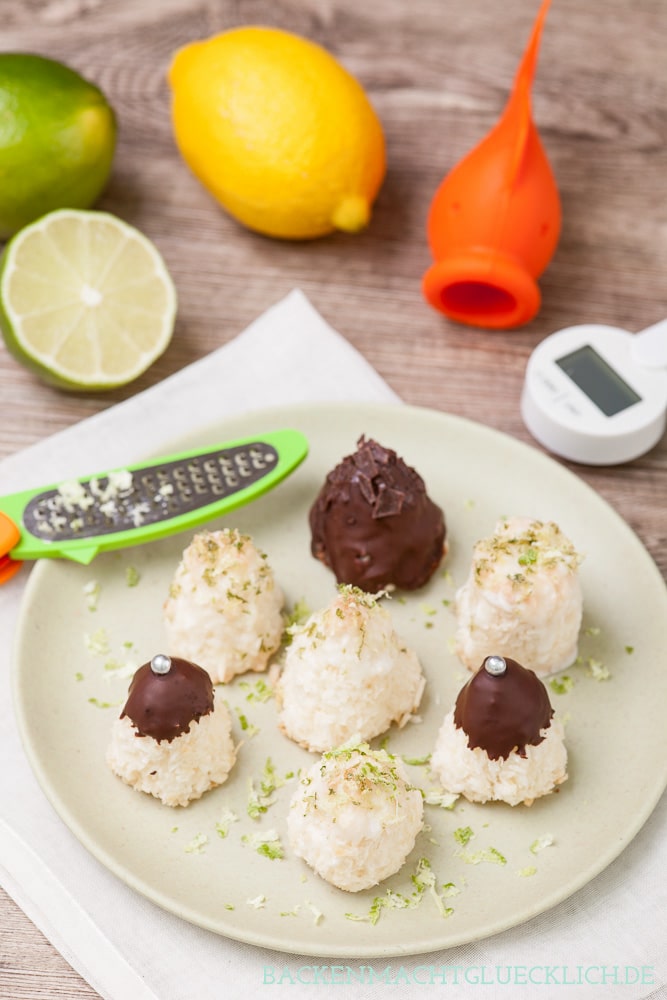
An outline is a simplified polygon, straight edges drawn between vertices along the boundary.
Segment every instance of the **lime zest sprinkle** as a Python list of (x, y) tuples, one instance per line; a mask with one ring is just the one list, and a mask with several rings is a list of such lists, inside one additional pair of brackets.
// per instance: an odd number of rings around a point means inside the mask
[(457, 828), (453, 833), (453, 837), (460, 845), (465, 846), (475, 836), (474, 832), (470, 826)]
[(530, 852), (535, 855), (546, 848), (554, 845), (555, 842), (552, 834), (547, 833), (535, 839), (530, 846)]
[(112, 658), (104, 663), (104, 670), (115, 677), (124, 678), (128, 678), (134, 676), (138, 668), (137, 662), (128, 660), (124, 663)]
[(320, 924), (324, 918), (324, 913), (316, 907), (313, 903), (306, 899), (305, 905), (312, 912), (314, 919), (314, 923), (316, 926)]
[(421, 900), (421, 894), (415, 894), (413, 893), (411, 897), (407, 897), (388, 888), (384, 896), (378, 896), (374, 898), (370, 906), (368, 914), (362, 915), (346, 912), (345, 915), (346, 919), (361, 922), (369, 922), (371, 926), (375, 926), (380, 918), (382, 909), (387, 908), (395, 909), (414, 908)]
[(236, 910), (235, 909), (235, 905), (231, 903), (225, 903), (224, 905), (224, 909), (230, 911)]
[(106, 709), (117, 707), (123, 703), (121, 702), (114, 702), (114, 703), (101, 700), (93, 696), (88, 698), (88, 703), (93, 705), (98, 708)]
[(303, 624), (310, 616), (312, 612), (305, 599), (302, 598), (296, 601), (291, 611), (284, 616), (285, 627), (287, 631), (293, 626)]
[(99, 628), (93, 633), (84, 633), (84, 643), (87, 649), (91, 654), (104, 656), (110, 654), (110, 647), (108, 635), (105, 628)]
[(289, 771), (282, 779), (276, 772), (275, 767), (270, 757), (267, 757), (259, 783), (259, 789), (256, 788), (253, 779), (249, 779), (249, 794), (247, 806), (247, 812), (250, 818), (258, 820), (276, 800), (274, 794), (278, 788), (282, 787), (294, 777), (294, 771)]
[(528, 866), (521, 869), (519, 869), (517, 874), (521, 877), (529, 877), (534, 876), (537, 872), (537, 868), (534, 866)]
[(281, 911), (280, 916), (299, 916), (303, 909), (308, 909), (313, 915), (313, 921), (316, 926), (320, 924), (324, 918), (324, 913), (316, 907), (313, 903), (307, 900), (303, 903), (297, 903), (292, 910)]
[(97, 580), (92, 580), (83, 585), (83, 591), (86, 602), (86, 605), (89, 611), (93, 612), (97, 610), (101, 587)]
[(266, 812), (268, 808), (276, 800), (268, 799), (261, 799), (257, 791), (254, 786), (252, 779), (249, 781), (250, 788), (247, 805), (247, 814), (251, 819), (258, 820), (262, 814)]
[(84, 680), (84, 675), (81, 671), (77, 671), (74, 676), (76, 681), (79, 682)]
[(381, 590), (373, 594), (371, 594), (354, 585), (345, 583), (341, 583), (337, 585), (338, 593), (342, 596), (351, 599), (359, 605), (370, 609), (376, 607), (382, 598), (389, 598), (391, 596), (387, 590)]
[(549, 685), (550, 689), (556, 694), (561, 695), (568, 693), (574, 686), (575, 682), (570, 675), (563, 675), (560, 677), (555, 677), (550, 680)]
[(506, 858), (494, 847), (488, 847), (475, 852), (470, 852), (462, 850), (456, 852), (456, 856), (460, 858), (467, 864), (476, 865), (482, 863), (492, 863), (501, 865), (505, 865), (507, 862)]
[(251, 702), (266, 702), (274, 697), (274, 692), (272, 687), (263, 679), (259, 679), (254, 685), (246, 681), (242, 681), (238, 684), (240, 688), (249, 692), (246, 695), (246, 701)]
[(418, 757), (410, 757), (406, 755), (402, 755), (402, 759), (404, 763), (413, 766), (424, 766), (430, 763), (431, 757), (431, 753)]
[(262, 909), (266, 906), (267, 898), (263, 893), (252, 899), (247, 899), (246, 904), (256, 909)]
[(276, 830), (271, 829), (264, 832), (242, 835), (241, 841), (259, 854), (273, 860), (279, 860), (284, 858), (284, 849), (279, 836)]
[(608, 668), (600, 661), (590, 656), (586, 661), (588, 669), (587, 672), (595, 681), (605, 681), (611, 678), (611, 674)]
[(140, 574), (134, 565), (128, 565), (125, 570), (125, 577), (127, 586), (131, 588), (137, 586), (141, 578)]
[(457, 887), (455, 883), (451, 882), (443, 884), (441, 888), (441, 894), (443, 898), (447, 898), (456, 896), (461, 893), (461, 889)]
[(184, 852), (190, 854), (202, 854), (208, 842), (208, 836), (203, 833), (198, 833), (184, 848)]
[(435, 874), (432, 869), (429, 861), (425, 858), (421, 858), (418, 863), (416, 873), (410, 877), (421, 897), (427, 889), (434, 900), (441, 917), (446, 918), (452, 915), (453, 909), (444, 905), (443, 898), (437, 888)]
[(295, 632), (308, 621), (312, 613), (304, 598), (300, 598), (289, 613), (283, 616), (285, 626), (283, 632), (283, 645), (288, 647), (291, 642)]
[(227, 807), (222, 813), (215, 825), (216, 831), (220, 837), (224, 839), (228, 836), (231, 825), (239, 820), (238, 815)]
[(625, 645), (624, 649), (625, 649), (626, 654), (631, 655), (634, 651), (634, 646), (630, 645)]
[(425, 805), (437, 806), (444, 809), (452, 810), (459, 798), (457, 793), (440, 792), (432, 790), (427, 792), (422, 792)]
[(345, 918), (354, 921), (370, 923), (373, 927), (380, 918), (383, 909), (413, 909), (420, 905), (427, 891), (433, 899), (442, 918), (448, 918), (454, 912), (452, 908), (445, 905), (443, 899), (449, 896), (456, 895), (458, 891), (452, 882), (442, 886), (442, 892), (438, 891), (436, 877), (427, 858), (421, 857), (418, 862), (414, 874), (410, 876), (415, 889), (409, 896), (388, 888), (385, 894), (374, 898), (367, 914), (357, 914), (350, 912), (345, 913)]
[(237, 715), (241, 729), (248, 738), (251, 738), (260, 731), (258, 727), (248, 721), (247, 717), (238, 706), (235, 706), (235, 711)]
[(275, 841), (270, 843), (263, 843), (256, 848), (257, 853), (272, 860), (280, 860), (284, 858), (284, 850), (280, 841)]

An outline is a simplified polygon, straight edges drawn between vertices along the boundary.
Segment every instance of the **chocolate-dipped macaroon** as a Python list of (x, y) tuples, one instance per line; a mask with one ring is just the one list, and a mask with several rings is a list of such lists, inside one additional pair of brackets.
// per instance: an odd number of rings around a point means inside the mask
[(210, 676), (204, 669), (185, 659), (158, 654), (136, 671), (130, 684), (127, 701), (119, 718), (127, 717), (134, 726), (137, 736), (148, 736), (159, 742), (163, 740), (170, 741), (190, 731), (191, 725), (214, 710), (214, 691)]
[(535, 673), (508, 657), (492, 655), (486, 657), (476, 673), (459, 692), (455, 706), (446, 716), (439, 731), (431, 761), (431, 768), (447, 791), (461, 794), (472, 802), (498, 800), (514, 805), (521, 803), (529, 805), (537, 798), (551, 792), (567, 778), (567, 756), (562, 725), (555, 719), (545, 686)]
[(208, 673), (196, 664), (184, 659), (158, 654), (136, 671), (130, 685), (126, 704), (113, 726), (106, 760), (112, 771), (135, 789), (153, 795), (169, 806), (186, 805), (209, 789), (225, 782), (235, 761), (236, 754), (231, 735), (231, 716), (223, 701), (216, 703), (214, 686)]
[(311, 553), (332, 569), (338, 582), (354, 585), (370, 593), (389, 587), (413, 590), (425, 585), (446, 553), (446, 531), (443, 511), (428, 497), (422, 477), (392, 450), (362, 436), (357, 443), (357, 452), (345, 457), (329, 474), (309, 514), (312, 538)]

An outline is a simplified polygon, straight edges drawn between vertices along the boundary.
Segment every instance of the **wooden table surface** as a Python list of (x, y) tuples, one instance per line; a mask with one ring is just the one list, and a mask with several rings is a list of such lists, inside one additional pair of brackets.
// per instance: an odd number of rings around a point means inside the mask
[[(67, 62), (102, 87), (117, 111), (120, 129), (112, 180), (98, 205), (139, 227), (159, 245), (179, 290), (179, 313), (173, 342), (163, 357), (132, 386), (104, 395), (67, 395), (38, 383), (0, 348), (0, 458), (148, 387), (232, 338), (260, 313), (297, 285), (406, 401), (476, 419), (530, 442), (518, 410), (524, 370), (530, 352), (547, 333), (575, 323), (600, 322), (636, 331), (667, 316), (667, 4), (662, 0), (554, 0), (546, 24), (533, 100), (534, 115), (561, 191), (564, 219), (559, 248), (540, 282), (544, 302), (536, 319), (520, 331), (494, 332), (458, 326), (430, 309), (421, 297), (420, 281), (429, 260), (424, 218), (440, 178), (494, 125), (502, 109), (537, 10), (538, 0), (376, 0), (362, 5), (354, 0), (25, 0), (2, 0), (0, 49), (38, 52)], [(224, 214), (188, 172), (172, 142), (165, 72), (173, 52), (186, 42), (244, 23), (271, 24), (301, 33), (325, 45), (363, 82), (382, 120), (388, 143), (388, 173), (368, 229), (358, 236), (339, 235), (291, 245), (246, 232)], [(75, 974), (6, 895), (0, 894), (0, 998), (97, 997)], [(628, 520), (665, 574), (667, 567), (666, 471), (667, 445), (664, 440), (647, 455), (621, 468), (572, 468)]]

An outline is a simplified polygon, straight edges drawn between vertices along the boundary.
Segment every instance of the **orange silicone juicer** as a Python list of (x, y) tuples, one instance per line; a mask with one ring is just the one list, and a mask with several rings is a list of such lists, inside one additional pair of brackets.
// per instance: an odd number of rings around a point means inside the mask
[(550, 1), (543, 0), (501, 119), (482, 141), (454, 167), (437, 189), (430, 207), (427, 226), (428, 239), (434, 262), (423, 277), (423, 295), (432, 306), (457, 321), (486, 328), (506, 329), (527, 323), (538, 311), (542, 300), (536, 279), (544, 271), (557, 246), (561, 222), (560, 198), (553, 174), (532, 117), (530, 97), (542, 29)]

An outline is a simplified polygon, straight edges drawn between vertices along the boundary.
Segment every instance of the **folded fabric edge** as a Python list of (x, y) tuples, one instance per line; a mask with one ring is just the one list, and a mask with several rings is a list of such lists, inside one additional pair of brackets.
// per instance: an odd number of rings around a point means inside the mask
[(133, 1000), (159, 1000), (106, 937), (72, 895), (52, 873), (35, 852), (11, 830), (4, 820), (0, 819), (0, 885), (83, 979), (106, 1000), (127, 997)]

